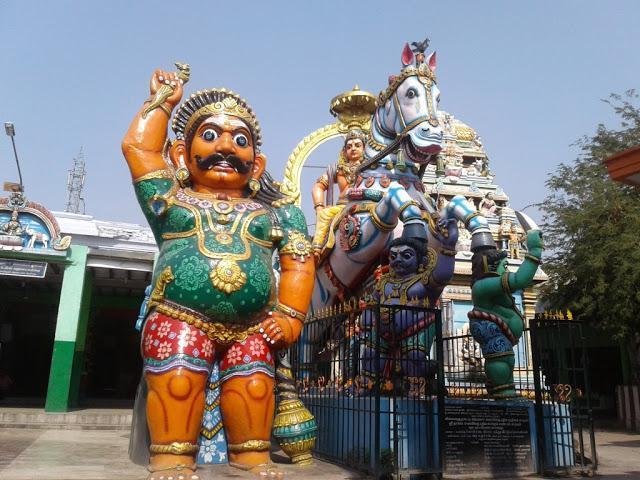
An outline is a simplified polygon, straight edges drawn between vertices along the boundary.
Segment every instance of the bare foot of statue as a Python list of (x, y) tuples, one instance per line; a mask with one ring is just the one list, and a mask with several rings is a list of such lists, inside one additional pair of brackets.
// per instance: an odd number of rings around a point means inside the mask
[(155, 471), (150, 473), (146, 480), (201, 480), (201, 477), (193, 470), (189, 468), (179, 467), (174, 467)]
[(271, 479), (283, 479), (285, 475), (275, 464), (267, 464), (265, 465), (260, 465), (253, 467), (250, 471), (255, 474), (257, 474), (260, 478)]
[(254, 474), (263, 479), (283, 479), (285, 475), (283, 471), (280, 470), (276, 464), (270, 463), (266, 463), (253, 466), (230, 462), (230, 466), (244, 470)]

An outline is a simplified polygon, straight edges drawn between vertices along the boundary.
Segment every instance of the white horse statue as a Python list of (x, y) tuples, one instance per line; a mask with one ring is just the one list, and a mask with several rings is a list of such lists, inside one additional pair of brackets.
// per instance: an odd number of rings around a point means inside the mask
[(455, 263), (455, 246), (457, 239), (457, 220), (461, 220), (472, 235), (471, 249), (475, 250), (494, 243), (486, 220), (461, 196), (454, 197), (442, 211), (438, 212), (431, 198), (425, 195), (422, 177), (428, 164), (434, 162), (442, 147), (443, 135), (437, 109), (440, 95), (435, 76), (436, 60), (435, 52), (425, 58), (424, 50), (429, 44), (425, 41), (415, 45), (414, 51), (406, 43), (401, 57), (403, 68), (399, 74), (390, 77), (388, 87), (379, 94), (376, 110), (371, 119), (371, 133), (365, 149), (365, 157), (354, 185), (347, 192), (348, 203), (343, 211), (332, 223), (336, 238), (335, 245), (329, 255), (318, 265), (312, 305), (314, 312), (358, 294), (394, 235), (400, 235), (427, 239), (432, 270), (431, 297), (435, 301), (452, 276)]

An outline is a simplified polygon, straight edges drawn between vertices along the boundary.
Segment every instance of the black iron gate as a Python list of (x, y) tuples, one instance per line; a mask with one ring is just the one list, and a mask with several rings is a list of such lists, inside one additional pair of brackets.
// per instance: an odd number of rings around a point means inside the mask
[(300, 341), (292, 350), (292, 362), (300, 396), (320, 425), (314, 455), (365, 472), (377, 478), (393, 477), (399, 479), (417, 475), (424, 479), (424, 475), (442, 476), (442, 425), (440, 412), (444, 411), (444, 386), (442, 361), (442, 337), (441, 314), (439, 310), (407, 306), (358, 305), (354, 302), (330, 309), (307, 321)]
[(539, 466), (542, 473), (556, 474), (563, 473), (578, 473), (592, 475), (597, 468), (597, 458), (593, 425), (588, 374), (588, 363), (581, 322), (542, 314), (538, 314), (530, 323), (535, 392)]

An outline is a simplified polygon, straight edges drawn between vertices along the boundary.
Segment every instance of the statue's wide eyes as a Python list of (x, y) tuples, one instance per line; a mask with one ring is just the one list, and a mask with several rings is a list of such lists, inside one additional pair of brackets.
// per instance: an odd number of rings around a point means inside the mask
[(213, 141), (218, 138), (218, 133), (213, 129), (210, 128), (203, 131), (201, 135), (204, 140), (209, 141)]
[(416, 89), (412, 87), (413, 88), (408, 89), (406, 93), (407, 98), (414, 98), (419, 95)]
[(248, 145), (248, 138), (243, 134), (237, 134), (234, 136), (234, 140), (237, 145), (241, 147), (244, 147)]

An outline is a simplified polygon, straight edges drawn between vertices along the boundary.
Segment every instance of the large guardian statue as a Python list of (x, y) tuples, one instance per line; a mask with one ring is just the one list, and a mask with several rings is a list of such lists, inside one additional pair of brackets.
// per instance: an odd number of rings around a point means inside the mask
[[(176, 139), (167, 141), (169, 118), (183, 96), (183, 84), (188, 78), (188, 66), (177, 64), (179, 73), (156, 70), (151, 77), (150, 95), (134, 118), (121, 146), (130, 169), (138, 201), (153, 231), (160, 250), (153, 276), (153, 286), (142, 331), (142, 350), (150, 446), (149, 479), (174, 478), (196, 479), (196, 460), (227, 462), (239, 468), (265, 474), (271, 468), (269, 451), (274, 413), (274, 361), (277, 351), (290, 346), (299, 336), (309, 304), (314, 280), (314, 264), (303, 213), (283, 196), (266, 170), (266, 158), (261, 152), (262, 136), (256, 116), (245, 100), (229, 90), (212, 88), (194, 93), (176, 109), (171, 126)], [(281, 269), (280, 284), (277, 290), (272, 267), (272, 252), (279, 253)]]

